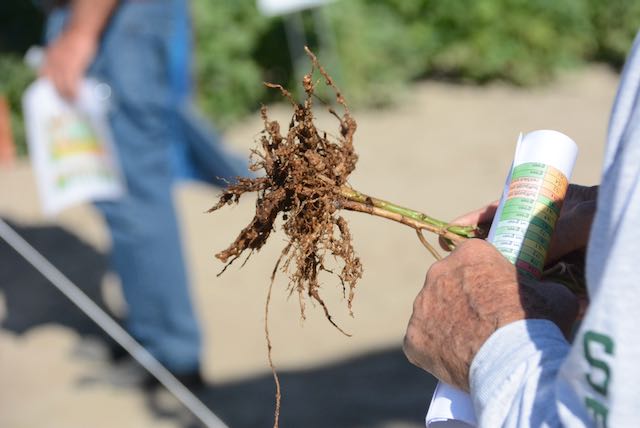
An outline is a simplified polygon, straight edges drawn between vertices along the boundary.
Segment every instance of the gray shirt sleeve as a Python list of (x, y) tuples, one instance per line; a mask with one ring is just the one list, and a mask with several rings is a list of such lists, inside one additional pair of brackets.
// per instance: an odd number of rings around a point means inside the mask
[[(479, 427), (555, 427), (564, 425), (560, 419), (561, 407), (566, 408), (568, 404), (558, 391), (557, 384), (563, 382), (559, 372), (568, 354), (570, 346), (556, 325), (548, 320), (524, 320), (509, 324), (496, 331), (485, 343), (474, 358), (470, 372), (470, 386)], [(570, 426), (589, 426), (588, 419), (574, 418)]]

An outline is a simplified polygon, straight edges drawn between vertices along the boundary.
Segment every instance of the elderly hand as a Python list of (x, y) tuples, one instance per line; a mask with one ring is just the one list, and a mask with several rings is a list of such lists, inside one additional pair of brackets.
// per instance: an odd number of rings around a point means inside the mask
[(404, 351), (410, 361), (443, 381), (469, 391), (469, 367), (477, 351), (493, 332), (505, 325), (518, 320), (537, 318), (552, 320), (568, 335), (577, 313), (576, 297), (562, 285), (519, 278), (515, 267), (491, 245), (481, 240), (471, 239), (458, 246), (451, 255), (431, 266), (422, 289), (416, 297), (404, 341)]
[(77, 95), (79, 87), (79, 83), (93, 60), (97, 50), (98, 42), (94, 35), (70, 28), (64, 31), (57, 39), (52, 42), (46, 50), (45, 57), (45, 61), (40, 71), (41, 75), (49, 78), (62, 96), (69, 99), (74, 99)]

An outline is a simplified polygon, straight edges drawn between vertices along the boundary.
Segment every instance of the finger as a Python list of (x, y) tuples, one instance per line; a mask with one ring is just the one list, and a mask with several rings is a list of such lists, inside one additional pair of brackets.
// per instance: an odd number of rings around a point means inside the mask
[(65, 98), (69, 99), (73, 99), (74, 90), (74, 86), (73, 75), (68, 71), (64, 74), (63, 79), (62, 94)]
[(66, 91), (68, 99), (75, 100), (77, 96), (78, 92), (79, 84), (80, 79), (79, 76), (69, 75), (66, 82)]
[[(495, 200), (486, 206), (471, 212), (452, 220), (449, 224), (454, 225), (471, 225), (475, 226), (483, 224), (490, 223), (495, 215), (499, 204), (499, 200)], [(454, 248), (449, 241), (441, 237), (439, 239), (439, 243), (442, 249), (446, 251), (450, 251)]]
[(450, 224), (463, 225), (478, 225), (484, 223), (488, 223), (492, 221), (495, 214), (497, 210), (499, 204), (499, 200), (495, 200), (486, 206), (468, 213), (453, 220)]
[(51, 69), (51, 71), (48, 76), (51, 81), (53, 84), (57, 92), (62, 96), (64, 96), (64, 76), (58, 71), (54, 69)]
[(75, 99), (77, 92), (78, 84), (79, 80), (79, 76), (72, 72), (68, 71), (61, 74), (61, 85), (59, 89), (60, 92), (63, 97), (69, 100)]
[(39, 69), (38, 74), (38, 76), (41, 77), (49, 77), (50, 75), (50, 69), (46, 63)]
[(446, 251), (451, 251), (455, 248), (452, 243), (448, 239), (441, 237), (439, 237), (439, 244), (442, 249)]

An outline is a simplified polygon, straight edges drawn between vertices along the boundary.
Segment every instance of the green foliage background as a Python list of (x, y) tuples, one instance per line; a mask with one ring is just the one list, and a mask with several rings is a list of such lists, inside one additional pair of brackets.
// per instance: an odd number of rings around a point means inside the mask
[[(619, 68), (640, 25), (640, 0), (336, 0), (316, 13), (304, 12), (303, 19), (309, 44), (339, 83), (351, 105), (376, 107), (390, 104), (409, 82), (422, 78), (436, 78), (479, 84), (498, 79), (520, 85), (537, 85), (552, 79), (560, 70), (594, 61), (604, 62)], [(283, 18), (267, 18), (258, 13), (255, 0), (191, 0), (197, 54), (194, 70), (198, 85), (198, 103), (214, 122), (223, 128), (258, 108), (260, 104), (280, 98), (278, 94), (265, 88), (262, 81), (277, 82), (289, 87), (295, 87), (295, 74), (288, 49)], [(8, 94), (16, 125), (20, 123), (19, 104), (20, 94), (32, 76), (21, 64), (20, 56), (28, 45), (39, 38), (42, 16), (36, 16), (30, 0), (14, 0), (2, 3), (0, 23), (0, 93)], [(319, 52), (320, 41), (328, 35), (335, 48)], [(16, 126), (19, 141), (23, 141), (20, 126)], [(318, 28), (319, 17), (327, 26)]]
[(22, 59), (23, 53), (32, 45), (40, 42), (44, 16), (30, 0), (0, 0), (0, 96), (4, 96), (8, 101), (11, 112), (11, 124), (14, 137), (17, 144), (17, 155), (26, 155), (25, 133), (22, 118), (21, 97), (23, 92), (31, 81), (35, 78), (35, 74), (25, 65)]
[(23, 156), (27, 153), (25, 139), (25, 132), (22, 117), (22, 107), (21, 102), (22, 94), (28, 85), (35, 77), (34, 73), (25, 65), (19, 56), (12, 54), (0, 54), (0, 95), (4, 96), (7, 100), (9, 105), (12, 131), (16, 145), (16, 151), (18, 156)]
[[(640, 3), (636, 0), (407, 0), (337, 0), (321, 10), (335, 38), (335, 53), (319, 56), (337, 79), (351, 104), (374, 107), (392, 103), (397, 93), (411, 81), (427, 77), (482, 84), (493, 80), (502, 80), (518, 85), (536, 85), (549, 81), (561, 70), (593, 61), (605, 62), (616, 68), (620, 67), (640, 25)], [(260, 83), (264, 80), (281, 83), (289, 87), (296, 86), (281, 18), (268, 19), (259, 15), (252, 0), (221, 1), (193, 0), (197, 48), (197, 76), (201, 106), (222, 127), (273, 98)], [(313, 30), (316, 19), (311, 12), (304, 12), (304, 18), (309, 44), (315, 51), (319, 44)]]

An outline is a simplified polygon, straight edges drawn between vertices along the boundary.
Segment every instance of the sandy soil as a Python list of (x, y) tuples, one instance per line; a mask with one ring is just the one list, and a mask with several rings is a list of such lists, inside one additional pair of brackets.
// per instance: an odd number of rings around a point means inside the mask
[[(597, 184), (608, 116), (618, 76), (601, 67), (566, 75), (550, 86), (526, 91), (502, 85), (472, 87), (430, 82), (415, 85), (401, 106), (389, 110), (354, 112), (359, 125), (355, 143), (361, 159), (350, 183), (365, 192), (447, 219), (498, 197), (511, 157), (518, 132), (544, 128), (561, 130), (578, 141), (581, 152), (573, 180), (585, 184)], [(407, 364), (400, 347), (411, 305), (432, 260), (409, 229), (360, 214), (348, 214), (357, 250), (366, 269), (354, 303), (355, 318), (349, 318), (337, 281), (326, 279), (322, 291), (338, 322), (354, 336), (344, 337), (327, 323), (319, 308), (308, 307), (306, 322), (300, 319), (297, 298), (287, 299), (283, 278), (277, 283), (273, 298), (271, 322), (275, 362), (282, 374), (284, 393), (282, 427), (421, 427), (434, 379)], [(166, 394), (149, 395), (135, 388), (117, 386), (106, 380), (110, 369), (101, 332), (2, 242), (0, 248), (0, 427), (163, 427), (190, 426), (192, 418)], [(220, 278), (216, 276), (222, 266), (212, 255), (230, 242), (251, 217), (251, 199), (214, 215), (202, 213), (214, 202), (217, 190), (203, 185), (186, 184), (177, 193), (197, 308), (206, 333), (205, 376), (211, 385), (200, 397), (232, 427), (270, 426), (274, 389), (266, 361), (263, 315), (268, 278), (283, 243), (279, 234), (241, 270), (234, 266)], [(39, 212), (34, 180), (29, 165), (0, 170), (0, 214), (95, 300), (121, 313), (117, 281), (107, 271), (105, 256), (109, 243), (101, 220), (89, 206), (72, 208), (55, 220), (44, 219)], [(232, 129), (226, 137), (237, 149), (247, 152), (261, 126), (257, 115)], [(283, 106), (273, 108), (273, 115), (287, 121), (288, 109)], [(336, 125), (322, 113), (318, 119), (333, 133)]]

